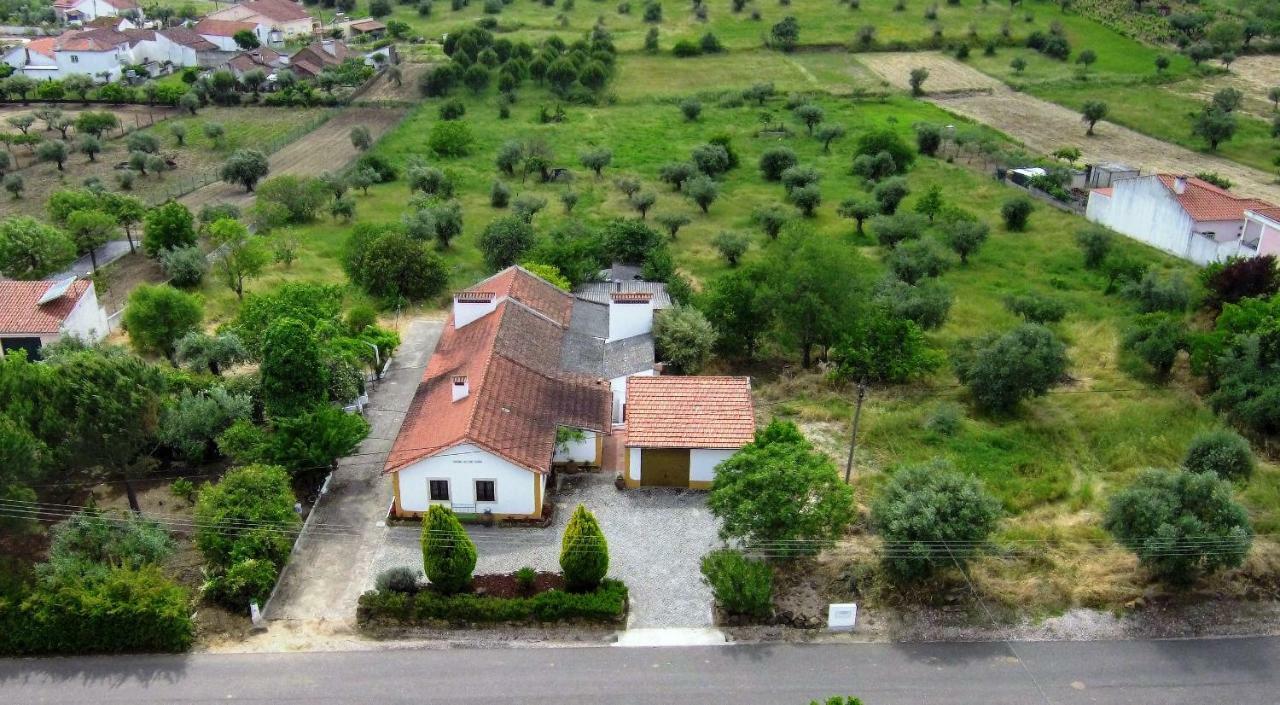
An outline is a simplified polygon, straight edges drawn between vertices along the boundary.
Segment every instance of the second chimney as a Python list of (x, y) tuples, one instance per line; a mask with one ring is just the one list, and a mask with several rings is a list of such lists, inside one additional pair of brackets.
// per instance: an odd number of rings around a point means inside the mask
[(469, 396), (469, 388), (468, 377), (464, 375), (457, 375), (452, 377), (452, 401), (456, 402)]
[(1181, 195), (1185, 193), (1187, 182), (1187, 178), (1184, 176), (1177, 176), (1174, 180), (1174, 190), (1177, 195)]

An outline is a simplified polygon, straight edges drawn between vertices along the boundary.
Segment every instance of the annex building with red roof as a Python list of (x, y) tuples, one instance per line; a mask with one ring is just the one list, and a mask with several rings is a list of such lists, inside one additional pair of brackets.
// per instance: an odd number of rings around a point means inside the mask
[[(702, 427), (710, 444), (721, 450), (750, 441), (751, 421), (738, 418), (731, 434), (728, 421), (715, 421), (711, 409), (722, 396), (751, 399), (745, 378), (657, 377), (652, 333), (654, 297), (646, 292), (615, 292), (605, 304), (566, 292), (521, 267), (510, 267), (454, 295), (452, 309), (386, 461), (383, 472), (392, 476), (395, 516), (418, 517), (436, 503), (460, 513), (507, 518), (534, 518), (543, 516), (549, 476), (566, 463), (614, 469), (604, 453), (605, 436), (626, 432), (629, 388), (637, 379), (696, 380), (687, 387), (707, 397), (699, 404), (685, 405), (708, 412), (701, 419), (673, 416), (669, 423), (685, 427), (681, 438), (692, 441), (695, 430)], [(651, 411), (642, 413), (646, 430), (663, 426)], [(679, 485), (693, 486), (687, 476)], [(713, 380), (740, 379), (734, 383)]]
[(33, 281), (0, 281), (0, 351), (25, 350), (30, 360), (38, 358), (41, 347), (67, 336), (75, 337), (90, 343), (100, 340), (110, 332), (106, 314), (98, 302), (93, 282), (89, 280), (68, 278), (60, 281), (43, 280)]
[(1086, 212), (1088, 219), (1167, 252), (1202, 265), (1238, 256), (1249, 257), (1259, 254), (1260, 240), (1246, 232), (1246, 212), (1265, 213), (1275, 209), (1274, 205), (1262, 200), (1239, 195), (1197, 177), (1177, 174), (1156, 174), (1115, 180), (1110, 187), (1090, 191)]

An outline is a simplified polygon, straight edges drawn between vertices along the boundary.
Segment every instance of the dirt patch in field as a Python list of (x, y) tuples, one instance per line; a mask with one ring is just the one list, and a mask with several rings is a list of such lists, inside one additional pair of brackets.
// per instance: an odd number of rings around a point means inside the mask
[[(82, 112), (88, 111), (113, 113), (119, 120), (123, 130), (140, 129), (178, 114), (180, 110), (171, 107), (136, 105), (121, 105), (115, 106), (92, 103), (87, 106), (79, 103), (66, 104), (62, 103), (50, 104), (34, 102), (28, 105), (12, 104), (0, 105), (0, 119), (5, 121), (9, 118), (25, 114), (32, 114), (36, 111), (45, 108), (57, 108), (65, 115), (73, 120)], [(7, 130), (11, 130), (11, 126), (6, 123), (3, 127)], [(42, 121), (36, 120), (36, 126), (42, 126)]]
[(420, 77), (433, 65), (420, 63), (406, 63), (400, 64), (402, 75), (399, 87), (388, 78), (387, 72), (383, 72), (365, 92), (357, 100), (364, 102), (398, 102), (415, 101), (418, 97), (418, 84)]
[[(1280, 86), (1280, 56), (1270, 55), (1260, 55), (1241, 58), (1231, 64), (1231, 73), (1209, 79), (1199, 83), (1189, 83), (1195, 87), (1186, 94), (1205, 100), (1210, 99), (1216, 91), (1227, 87), (1231, 87), (1241, 91), (1244, 95), (1242, 110), (1268, 121), (1276, 115), (1274, 104), (1267, 98), (1268, 90)], [(1176, 91), (1181, 84), (1176, 84), (1170, 88)]]
[(912, 70), (923, 67), (930, 73), (922, 86), (927, 93), (948, 93), (996, 90), (1003, 87), (999, 81), (936, 52), (877, 52), (857, 54), (857, 60), (894, 87), (905, 90), (910, 90), (910, 74)]
[[(925, 67), (931, 72), (924, 86), (927, 100), (950, 112), (992, 126), (1034, 151), (1047, 154), (1063, 146), (1080, 147), (1085, 162), (1122, 162), (1141, 169), (1145, 173), (1159, 172), (1190, 173), (1214, 171), (1231, 180), (1237, 193), (1280, 203), (1280, 189), (1272, 175), (1223, 158), (1199, 153), (1147, 136), (1108, 122), (1099, 123), (1093, 137), (1086, 137), (1079, 113), (1066, 108), (1007, 88), (994, 79), (951, 58), (931, 52), (889, 54), (865, 54), (858, 56), (867, 66), (897, 87), (908, 88), (907, 76), (912, 68)], [(1271, 61), (1251, 61), (1241, 75), (1250, 75), (1252, 81), (1266, 81), (1280, 61), (1272, 57), (1249, 57)]]
[[(270, 176), (290, 175), (303, 176), (314, 176), (324, 172), (340, 169), (355, 158), (358, 152), (351, 142), (349, 132), (354, 126), (365, 125), (375, 140), (400, 120), (405, 110), (389, 108), (352, 107), (339, 113), (318, 128), (281, 149), (270, 157)], [(204, 205), (217, 202), (230, 203), (245, 209), (252, 201), (253, 195), (234, 185), (218, 182), (204, 187), (183, 197), (181, 201), (194, 211)]]

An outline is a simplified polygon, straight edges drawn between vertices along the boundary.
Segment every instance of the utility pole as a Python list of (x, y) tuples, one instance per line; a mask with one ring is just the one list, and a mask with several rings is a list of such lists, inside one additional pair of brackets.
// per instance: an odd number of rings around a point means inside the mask
[(854, 455), (857, 442), (857, 434), (859, 425), (861, 409), (867, 392), (867, 386), (865, 381), (860, 381), (857, 386), (857, 392), (855, 409), (853, 419), (849, 453), (846, 466), (845, 479), (846, 484), (850, 482), (854, 459)]

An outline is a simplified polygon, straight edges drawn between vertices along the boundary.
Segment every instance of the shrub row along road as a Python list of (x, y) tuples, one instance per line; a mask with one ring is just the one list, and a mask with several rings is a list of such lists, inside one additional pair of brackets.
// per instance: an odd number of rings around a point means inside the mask
[(1224, 158), (1197, 152), (1150, 137), (1109, 122), (1099, 122), (1094, 136), (1086, 136), (1080, 113), (1053, 103), (1011, 90), (995, 80), (960, 62), (935, 52), (859, 56), (859, 60), (897, 88), (909, 89), (908, 78), (911, 68), (926, 67), (931, 73), (924, 85), (927, 100), (950, 112), (997, 129), (1036, 153), (1049, 154), (1061, 147), (1080, 147), (1085, 163), (1121, 162), (1140, 169), (1145, 173), (1159, 172), (1182, 173), (1216, 172), (1234, 182), (1233, 192), (1280, 203), (1280, 188), (1271, 174), (1244, 166)]
[[(362, 125), (368, 128), (371, 135), (375, 140), (398, 122), (405, 112), (401, 109), (352, 107), (343, 110), (314, 130), (282, 148), (269, 157), (270, 171), (268, 178), (281, 175), (316, 176), (327, 171), (338, 171), (355, 159), (359, 152), (350, 141), (350, 129)], [(244, 191), (242, 187), (222, 182), (215, 182), (182, 197), (180, 201), (194, 212), (204, 205), (212, 203), (231, 203), (243, 209), (251, 204), (253, 195)]]
[(393, 651), (117, 657), (0, 661), (0, 684), (7, 703), (85, 702), (110, 703), (430, 703), (593, 704), (612, 702), (662, 705), (727, 701), (742, 705), (800, 705), (835, 694), (855, 694), (868, 704), (972, 703), (1018, 705), (1231, 703), (1237, 705), (1273, 704), (1279, 682), (1273, 665), (1280, 661), (1280, 637), (1156, 642), (1045, 642), (1016, 644), (1016, 656), (1007, 645), (994, 643), (815, 645), (765, 645), (642, 649), (608, 648)]

